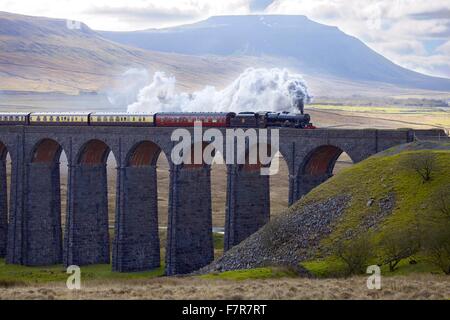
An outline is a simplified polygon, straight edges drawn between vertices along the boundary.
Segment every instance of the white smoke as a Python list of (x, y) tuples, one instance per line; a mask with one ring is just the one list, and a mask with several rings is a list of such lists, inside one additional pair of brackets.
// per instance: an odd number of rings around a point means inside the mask
[(114, 88), (111, 88), (105, 92), (107, 97), (110, 104), (116, 107), (122, 107), (136, 101), (136, 97), (140, 90), (150, 82), (150, 76), (147, 70), (143, 69), (131, 68), (126, 71), (115, 81)]
[(291, 73), (285, 69), (260, 69), (249, 68), (228, 86), (221, 91), (212, 86), (207, 86), (202, 90), (191, 93), (179, 93), (175, 92), (176, 79), (161, 72), (156, 72), (151, 83), (141, 89), (137, 95), (137, 101), (127, 106), (128, 112), (181, 112), (210, 111), (219, 112), (230, 111), (234, 112), (249, 111), (298, 111), (295, 107), (299, 99), (306, 103), (311, 100), (306, 84), (301, 75)]

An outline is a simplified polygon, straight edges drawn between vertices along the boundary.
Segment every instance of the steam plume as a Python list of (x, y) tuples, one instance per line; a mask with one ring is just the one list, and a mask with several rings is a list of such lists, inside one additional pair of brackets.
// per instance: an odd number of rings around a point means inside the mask
[(137, 96), (137, 101), (127, 106), (128, 112), (148, 112), (175, 111), (179, 112), (208, 111), (213, 111), (217, 112), (226, 111), (238, 112), (243, 111), (299, 111), (298, 108), (311, 99), (305, 82), (300, 74), (293, 74), (285, 69), (258, 69), (250, 68), (245, 71), (227, 87), (222, 90), (218, 90), (212, 86), (208, 86), (201, 90), (193, 93), (177, 93), (175, 89), (176, 79), (161, 72), (156, 72), (151, 83), (140, 90)]

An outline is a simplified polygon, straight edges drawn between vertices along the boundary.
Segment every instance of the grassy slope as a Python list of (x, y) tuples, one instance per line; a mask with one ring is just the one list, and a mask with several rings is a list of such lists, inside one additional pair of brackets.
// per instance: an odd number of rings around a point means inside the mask
[[(378, 209), (377, 201), (387, 197), (389, 193), (395, 194), (395, 206), (391, 215), (387, 216), (379, 226), (369, 232), (376, 249), (380, 241), (388, 230), (398, 229), (416, 222), (417, 217), (422, 220), (435, 214), (435, 208), (433, 202), (433, 196), (439, 188), (450, 183), (450, 150), (422, 150), (402, 151), (396, 155), (395, 150), (391, 150), (388, 156), (378, 156), (370, 158), (343, 171), (312, 191), (300, 202), (292, 208), (294, 210), (304, 203), (319, 201), (341, 194), (352, 194), (352, 201), (343, 218), (335, 227), (333, 232), (321, 242), (321, 247), (317, 253), (317, 260), (306, 262), (304, 266), (317, 275), (324, 276), (336, 274), (342, 270), (342, 264), (334, 257), (326, 254), (328, 248), (339, 239), (341, 239), (348, 230), (352, 230), (357, 233), (366, 232), (361, 229), (361, 222), (367, 217), (375, 213)], [(433, 174), (431, 182), (423, 183), (417, 174), (406, 168), (402, 165), (402, 161), (412, 153), (425, 153), (431, 152), (437, 155), (438, 167)], [(417, 265), (410, 265), (406, 262), (402, 262), (395, 274), (402, 274), (415, 271), (422, 272), (433, 272), (438, 270), (428, 264), (424, 258), (419, 256)], [(370, 198), (376, 200), (372, 206), (366, 206)]]
[[(436, 143), (421, 142), (392, 148), (351, 167), (343, 170), (325, 183), (319, 186), (288, 210), (292, 212), (297, 212), (306, 204), (323, 201), (344, 194), (351, 195), (352, 200), (344, 215), (335, 226), (333, 232), (327, 237), (322, 240), (315, 259), (305, 262), (301, 264), (318, 277), (339, 276), (343, 274), (345, 267), (329, 250), (339, 239), (343, 238), (351, 231), (355, 235), (368, 232), (363, 226), (363, 221), (374, 215), (379, 214), (379, 201), (393, 194), (395, 199), (395, 203), (392, 213), (381, 219), (381, 222), (369, 230), (370, 237), (375, 246), (375, 256), (379, 253), (379, 243), (388, 230), (397, 230), (416, 222), (418, 218), (425, 219), (435, 214), (436, 209), (433, 203), (433, 196), (437, 190), (450, 183), (450, 143), (434, 144)], [(288, 270), (266, 267), (246, 270), (237, 270), (210, 274), (203, 276), (209, 279), (228, 279), (233, 280), (293, 276)], [(436, 154), (438, 164), (430, 182), (424, 183), (418, 175), (403, 164), (405, 159), (414, 153), (427, 153), (429, 152)], [(439, 269), (429, 263), (425, 256), (415, 255), (416, 264), (410, 264), (407, 259), (400, 262), (396, 271), (390, 273), (387, 266), (382, 266), (383, 275), (405, 275), (413, 273), (442, 273)], [(371, 206), (367, 204), (369, 199), (375, 200)], [(375, 258), (373, 264), (379, 263)]]

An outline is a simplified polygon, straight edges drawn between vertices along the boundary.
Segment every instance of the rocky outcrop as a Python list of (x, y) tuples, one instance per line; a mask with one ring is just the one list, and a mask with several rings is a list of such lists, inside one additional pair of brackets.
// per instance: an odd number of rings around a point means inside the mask
[(267, 266), (293, 266), (301, 273), (307, 274), (307, 271), (298, 266), (299, 262), (312, 257), (321, 240), (331, 233), (333, 225), (342, 216), (350, 201), (350, 196), (343, 195), (329, 199), (323, 202), (306, 205), (298, 211), (290, 210), (284, 215), (275, 218), (268, 224), (239, 244), (228, 251), (220, 258), (197, 272), (203, 273), (253, 268)]

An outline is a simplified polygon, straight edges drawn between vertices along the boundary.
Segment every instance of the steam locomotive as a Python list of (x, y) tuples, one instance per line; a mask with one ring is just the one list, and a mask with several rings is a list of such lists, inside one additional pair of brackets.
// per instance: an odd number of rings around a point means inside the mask
[(47, 126), (51, 125), (60, 126), (140, 126), (147, 127), (151, 126), (162, 127), (188, 127), (193, 126), (195, 122), (201, 122), (204, 127), (251, 127), (255, 128), (278, 127), (287, 127), (307, 129), (314, 129), (309, 115), (296, 113), (284, 112), (243, 112), (239, 113), (227, 112), (191, 112), (187, 113), (173, 112), (164, 112), (152, 114), (146, 113), (127, 113), (79, 112), (61, 112), (11, 113), (0, 113), (0, 125), (32, 125), (36, 126), (43, 125)]

